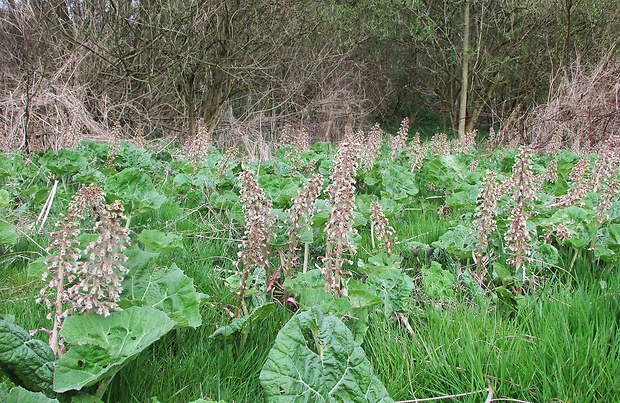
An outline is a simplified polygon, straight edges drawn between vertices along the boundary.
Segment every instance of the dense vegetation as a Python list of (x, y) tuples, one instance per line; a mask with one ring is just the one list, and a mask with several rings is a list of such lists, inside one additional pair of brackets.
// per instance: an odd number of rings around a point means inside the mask
[[(475, 144), (475, 132), (451, 142), (441, 133), (426, 141), (408, 134), (406, 119), (395, 136), (375, 128), (349, 137), (338, 146), (323, 141), (309, 146), (302, 133), (294, 133), (271, 160), (247, 161), (232, 150), (220, 152), (205, 139), (182, 157), (163, 143), (153, 143), (147, 151), (124, 141), (111, 143), (80, 142), (75, 149), (29, 155), (17, 152), (0, 155), (2, 217), (0, 222), (1, 278), (0, 362), (6, 375), (0, 390), (2, 401), (96, 401), (139, 401), (186, 402), (198, 399), (232, 401), (392, 401), (465, 394), (454, 401), (510, 398), (519, 401), (615, 401), (619, 392), (620, 300), (620, 203), (617, 196), (619, 162), (615, 137), (603, 143), (597, 154), (580, 155), (567, 151), (536, 155), (525, 147), (502, 150)], [(33, 338), (22, 329), (40, 329)]]

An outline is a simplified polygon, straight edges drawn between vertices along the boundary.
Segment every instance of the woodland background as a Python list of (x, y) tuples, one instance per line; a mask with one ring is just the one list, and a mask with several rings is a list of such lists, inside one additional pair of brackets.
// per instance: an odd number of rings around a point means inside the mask
[(495, 128), (499, 140), (544, 145), (554, 134), (574, 149), (593, 147), (620, 126), (620, 63), (619, 58), (620, 6), (616, 0), (423, 0), (392, 1), (374, 0), (344, 1), (304, 0), (142, 0), (85, 1), (73, 0), (0, 0), (0, 137), (3, 148), (58, 149), (77, 138), (107, 139), (113, 131), (125, 138), (145, 139), (164, 138), (184, 144), (202, 130), (212, 135), (218, 146), (240, 145), (259, 159), (270, 154), (270, 145), (285, 125), (308, 131), (313, 140), (339, 141), (346, 133), (379, 122), (386, 127), (396, 127), (404, 116), (425, 135), (440, 131), (462, 133), (477, 128)]

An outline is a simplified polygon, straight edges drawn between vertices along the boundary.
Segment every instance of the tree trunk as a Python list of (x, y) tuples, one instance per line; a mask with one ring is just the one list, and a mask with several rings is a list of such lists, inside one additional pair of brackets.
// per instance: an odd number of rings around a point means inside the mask
[(464, 6), (463, 18), (464, 18), (463, 40), (462, 61), (462, 69), (461, 90), (459, 114), (458, 125), (458, 132), (459, 138), (463, 138), (466, 132), (466, 119), (467, 103), (468, 81), (469, 80), (468, 73), (469, 34), (470, 26), (469, 20), (470, 4), (470, 0), (466, 0)]

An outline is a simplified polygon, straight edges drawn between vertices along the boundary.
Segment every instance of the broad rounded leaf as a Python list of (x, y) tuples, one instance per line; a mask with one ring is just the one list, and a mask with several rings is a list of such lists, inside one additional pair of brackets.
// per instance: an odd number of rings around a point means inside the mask
[(201, 325), (202, 319), (199, 309), (201, 296), (196, 290), (193, 283), (193, 279), (185, 275), (174, 263), (171, 268), (161, 267), (144, 267), (127, 276), (123, 283), (123, 296), (136, 305), (147, 305), (165, 313), (176, 322), (175, 328), (186, 327), (191, 327), (195, 328)]
[(0, 244), (6, 244), (11, 245), (17, 243), (18, 238), (14, 226), (8, 223), (0, 221)]
[(14, 383), (36, 392), (41, 391), (48, 392), (52, 392), (52, 382), (54, 367), (55, 356), (49, 346), (40, 340), (34, 339), (23, 328), (3, 320), (0, 320), (0, 369), (9, 376)]
[(89, 164), (88, 160), (80, 154), (74, 151), (65, 149), (61, 149), (56, 153), (50, 150), (39, 159), (39, 163), (48, 169), (53, 173), (59, 176), (72, 175), (76, 173)]
[(183, 236), (171, 233), (167, 233), (157, 230), (143, 230), (138, 238), (138, 241), (143, 244), (147, 252), (164, 253), (168, 253), (182, 248), (182, 237)]
[(415, 178), (415, 174), (411, 173), (408, 169), (397, 165), (390, 164), (383, 169), (381, 173), (383, 184), (385, 189), (382, 193), (383, 196), (398, 201), (402, 201), (416, 195), (419, 191), (414, 182)]
[(477, 250), (477, 239), (473, 234), (471, 229), (462, 225), (458, 225), (457, 227), (447, 231), (439, 237), (439, 240), (431, 244), (433, 247), (445, 250), (447, 253), (460, 259), (466, 259), (472, 256), (472, 251)]
[(107, 317), (96, 315), (67, 317), (60, 333), (71, 348), (57, 363), (54, 375), (54, 390), (58, 392), (65, 392), (73, 389), (78, 390), (84, 387), (93, 385), (105, 378), (112, 376), (121, 369), (123, 365), (173, 328), (174, 322), (166, 314), (151, 307), (132, 307), (120, 312), (115, 312)]
[(28, 390), (21, 387), (16, 387), (11, 389), (11, 390), (5, 398), (4, 403), (59, 403), (59, 400), (52, 398), (47, 397), (46, 395), (40, 392), (33, 392)]
[(361, 347), (356, 344), (350, 331), (338, 318), (332, 315), (323, 315), (319, 308), (296, 315), (281, 329), (262, 369), (260, 379), (268, 402), (393, 402), (384, 386), (376, 376)]
[(413, 281), (409, 276), (399, 269), (392, 267), (386, 267), (378, 270), (369, 275), (366, 281), (367, 286), (376, 290), (376, 294), (383, 302), (383, 312), (387, 317), (391, 316), (393, 312), (403, 311), (407, 302), (410, 301), (411, 292), (415, 288)]

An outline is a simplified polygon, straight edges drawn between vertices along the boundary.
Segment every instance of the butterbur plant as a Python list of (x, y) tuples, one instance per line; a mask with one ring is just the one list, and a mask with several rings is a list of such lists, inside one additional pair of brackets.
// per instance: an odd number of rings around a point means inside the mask
[(325, 282), (325, 291), (330, 292), (336, 297), (341, 297), (341, 281), (344, 263), (352, 263), (344, 257), (348, 253), (355, 253), (356, 249), (350, 236), (356, 233), (353, 227), (355, 195), (355, 181), (354, 177), (358, 166), (355, 144), (344, 142), (335, 156), (330, 172), (330, 184), (326, 190), (329, 196), (328, 205), (332, 206), (325, 230), (327, 236), (326, 247), (326, 254), (323, 260), (324, 264), (323, 271)]
[[(133, 265), (130, 279), (123, 278), (129, 273), (124, 265), (126, 248), (130, 243), (126, 217), (120, 200), (105, 206), (103, 190), (93, 185), (82, 188), (72, 199), (66, 215), (60, 217), (49, 247), (50, 257), (45, 261), (44, 285), (38, 302), (43, 302), (50, 311), (49, 319), (53, 319), (52, 329), (44, 331), (50, 335), (48, 346), (17, 325), (0, 317), (0, 370), (7, 374), (16, 386), (9, 393), (10, 401), (100, 401), (114, 376), (122, 367), (173, 328), (201, 326), (201, 318), (198, 309), (201, 296), (195, 291), (192, 281), (176, 267), (164, 268), (152, 267), (145, 261)], [(95, 221), (93, 230), (98, 237), (81, 250), (78, 238), (85, 222)], [(122, 292), (123, 310), (119, 307)], [(128, 290), (123, 293), (123, 284)]]
[(589, 178), (588, 169), (589, 161), (585, 158), (581, 158), (576, 164), (571, 171), (568, 178), (572, 181), (572, 185), (566, 194), (562, 195), (556, 205), (565, 206), (571, 206), (581, 202), (583, 198), (592, 188), (592, 183)]
[(122, 290), (121, 282), (129, 270), (122, 265), (127, 258), (123, 252), (130, 244), (129, 230), (120, 223), (127, 220), (123, 213), (124, 209), (120, 201), (116, 200), (110, 205), (106, 205), (104, 210), (102, 210), (94, 229), (99, 235), (96, 241), (91, 242), (84, 250), (85, 254), (89, 256), (88, 260), (78, 265), (78, 269), (76, 282), (66, 291), (69, 299), (79, 313), (92, 313), (109, 316), (111, 311), (120, 311), (118, 304)]
[(239, 299), (239, 307), (247, 314), (244, 300), (250, 276), (258, 270), (264, 270), (266, 279), (270, 279), (269, 270), (269, 242), (273, 234), (273, 225), (275, 221), (275, 216), (271, 214), (272, 202), (266, 196), (251, 172), (245, 168), (239, 175), (239, 183), (241, 188), (240, 197), (245, 218), (245, 231), (238, 254), (240, 267), (239, 274), (240, 287), (237, 292)]
[(526, 148), (524, 147), (517, 156), (513, 168), (513, 176), (510, 182), (514, 185), (511, 201), (513, 205), (508, 221), (508, 229), (504, 235), (507, 250), (511, 256), (506, 262), (515, 266), (516, 273), (521, 273), (524, 280), (527, 278), (525, 263), (530, 260), (531, 249), (530, 242), (531, 238), (527, 226), (527, 220), (529, 213), (528, 209), (529, 201), (534, 200), (536, 196), (534, 187), (533, 174), (530, 168), (529, 156)]
[(410, 165), (412, 174), (421, 169), (424, 159), (428, 150), (428, 145), (419, 145), (416, 147), (411, 147), (409, 151), (409, 155), (411, 159), (411, 163)]
[(438, 156), (442, 156), (450, 154), (450, 143), (446, 133), (435, 133), (431, 139), (430, 144), (430, 148), (433, 154)]
[(483, 282), (485, 265), (485, 256), (489, 241), (492, 234), (497, 229), (496, 216), (496, 204), (501, 195), (497, 181), (495, 172), (488, 171), (483, 181), (481, 190), (479, 194), (475, 215), (474, 226), (475, 227), (474, 234), (478, 240), (477, 249), (475, 253), (476, 261), (476, 277), (479, 282)]
[(390, 146), (392, 149), (391, 156), (392, 161), (405, 149), (406, 141), (408, 136), (409, 124), (409, 118), (405, 117), (402, 121), (397, 135), (390, 138)]
[(389, 258), (392, 255), (396, 240), (394, 236), (395, 230), (389, 223), (379, 204), (375, 202), (370, 204), (371, 220), (371, 241), (373, 249), (376, 248), (375, 238), (383, 243), (386, 249), (386, 253)]
[(184, 152), (187, 157), (192, 160), (197, 161), (208, 154), (211, 148), (212, 144), (212, 140), (210, 132), (206, 126), (204, 119), (199, 119), (197, 126), (196, 134), (194, 138), (190, 140), (188, 140), (184, 146)]
[(82, 217), (80, 211), (70, 208), (66, 216), (61, 214), (61, 220), (56, 223), (59, 230), (51, 233), (53, 240), (48, 249), (51, 255), (46, 262), (47, 267), (41, 278), (46, 283), (40, 291), (41, 296), (36, 300), (37, 304), (43, 302), (49, 310), (47, 318), (53, 320), (52, 328), (49, 332), (50, 336), (49, 345), (56, 356), (62, 355), (59, 333), (64, 319), (75, 309), (69, 302), (68, 296), (65, 290), (66, 284), (71, 284), (75, 279), (75, 271), (80, 254), (79, 243), (76, 239), (80, 232), (79, 227), (79, 221)]
[(550, 183), (556, 183), (558, 179), (558, 169), (557, 160), (553, 159), (555, 160), (551, 160), (547, 169), (544, 174), (544, 180)]
[(599, 157), (592, 174), (592, 192), (600, 192), (606, 185), (610, 178), (614, 177), (616, 171), (620, 162), (620, 154), (614, 144), (616, 139), (612, 137), (603, 144), (599, 153)]
[[(609, 220), (609, 211), (612, 205), (615, 196), (618, 190), (619, 185), (620, 185), (617, 179), (611, 179), (606, 188), (602, 192), (598, 200), (595, 217), (597, 230), (601, 228), (605, 221)], [(594, 249), (596, 243), (597, 237), (594, 237), (590, 245), (590, 249)], [(598, 230), (597, 235), (598, 237)]]
[[(53, 325), (50, 334), (49, 345), (56, 356), (62, 356), (62, 343), (59, 337), (59, 332), (65, 318), (76, 311), (83, 312), (88, 309), (88, 304), (82, 295), (84, 290), (80, 290), (80, 284), (88, 282), (93, 274), (79, 260), (81, 252), (78, 247), (79, 243), (76, 239), (80, 233), (79, 224), (84, 215), (93, 211), (92, 215), (105, 216), (103, 202), (105, 195), (100, 188), (90, 185), (81, 188), (69, 204), (67, 215), (61, 215), (61, 220), (55, 223), (59, 230), (51, 233), (53, 241), (48, 249), (51, 255), (46, 261), (46, 269), (41, 278), (46, 282), (40, 292), (41, 297), (37, 299), (38, 303), (44, 302), (49, 311), (48, 319), (53, 318)], [(106, 292), (101, 295), (97, 295), (97, 305), (106, 304)], [(90, 290), (88, 295), (95, 296), (96, 292), (90, 294)], [(102, 240), (103, 234), (98, 240)], [(96, 226), (101, 224), (97, 222)]]
[(370, 169), (375, 160), (379, 157), (380, 153), (380, 149), (382, 144), (382, 132), (378, 123), (376, 123), (370, 130), (366, 139), (365, 144), (366, 146), (363, 153), (364, 157), (364, 164), (365, 168)]
[[(320, 174), (316, 174), (298, 193), (292, 200), (292, 206), (287, 211), (287, 222), (289, 225), (289, 249), (284, 255), (282, 261), (282, 266), (286, 278), (289, 278), (294, 270), (298, 265), (298, 253), (300, 249), (301, 235), (307, 231), (311, 231), (312, 221), (312, 217), (317, 199), (321, 192), (323, 184), (323, 178)], [(306, 243), (304, 250), (304, 267), (303, 271), (307, 272), (307, 263), (310, 243)], [(279, 274), (279, 269), (274, 271), (272, 278), (268, 285), (268, 291), (272, 288)]]

